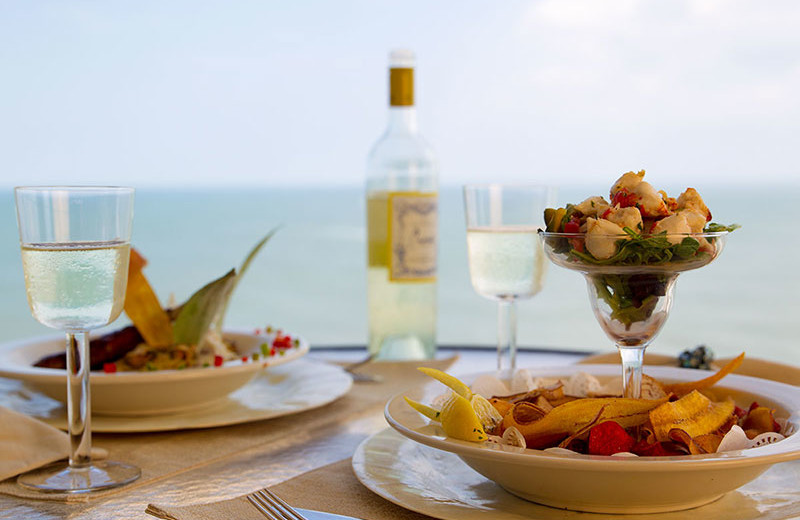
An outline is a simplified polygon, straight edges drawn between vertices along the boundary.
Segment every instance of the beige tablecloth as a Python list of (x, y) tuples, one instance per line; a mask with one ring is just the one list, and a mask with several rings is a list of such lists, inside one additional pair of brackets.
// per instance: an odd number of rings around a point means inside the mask
[[(365, 520), (430, 520), (428, 516), (410, 511), (385, 500), (369, 490), (358, 481), (353, 472), (350, 458), (293, 478), (270, 489), (294, 507), (351, 516)], [(147, 509), (153, 516), (167, 520), (217, 520), (221, 519), (254, 520), (265, 520), (244, 496), (215, 503), (181, 507), (151, 506)]]
[(132, 484), (120, 488), (88, 495), (42, 494), (29, 491), (17, 485), (13, 478), (0, 483), (0, 493), (28, 499), (70, 502), (89, 502), (124, 493), (136, 493), (138, 489), (190, 471), (203, 471), (205, 467), (223, 465), (227, 461), (281, 442), (289, 451), (293, 443), (304, 443), (315, 437), (324, 436), (335, 427), (369, 417), (380, 416), (385, 403), (390, 396), (428, 379), (415, 368), (422, 365), (445, 369), (454, 363), (457, 357), (427, 361), (393, 362), (373, 363), (360, 369), (362, 372), (382, 376), (381, 383), (356, 383), (348, 394), (331, 404), (321, 408), (286, 417), (220, 428), (186, 431), (140, 434), (98, 435), (98, 444), (108, 449), (110, 460), (124, 460), (142, 468), (142, 477)]

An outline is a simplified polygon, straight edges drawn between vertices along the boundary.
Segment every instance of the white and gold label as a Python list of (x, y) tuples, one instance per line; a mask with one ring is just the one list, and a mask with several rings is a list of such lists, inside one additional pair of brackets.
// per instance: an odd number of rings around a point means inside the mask
[(390, 192), (388, 199), (388, 233), (390, 249), (389, 256), (389, 275), (391, 281), (426, 282), (435, 281), (437, 264), (437, 213), (438, 199), (436, 193), (408, 192)]

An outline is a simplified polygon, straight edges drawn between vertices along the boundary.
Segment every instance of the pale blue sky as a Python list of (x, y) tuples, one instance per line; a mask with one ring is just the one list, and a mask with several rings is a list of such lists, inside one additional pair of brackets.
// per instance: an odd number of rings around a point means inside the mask
[(440, 154), (442, 183), (527, 180), (564, 184), (607, 180), (628, 169), (647, 168), (653, 183), (709, 183), (752, 180), (800, 182), (797, 145), (800, 125), (800, 1), (673, 0), (411, 1), (19, 1), (0, 0), (0, 184), (99, 183), (155, 186), (361, 184), (366, 154), (385, 124), (387, 52), (397, 46), (416, 50), (421, 129)]

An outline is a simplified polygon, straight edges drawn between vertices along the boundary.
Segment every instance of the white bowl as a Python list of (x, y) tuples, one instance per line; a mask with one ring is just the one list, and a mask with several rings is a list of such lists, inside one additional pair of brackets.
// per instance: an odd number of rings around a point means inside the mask
[[(390, 399), (385, 409), (385, 417), (391, 426), (405, 436), (420, 443), (455, 454), (476, 471), (519, 497), (548, 506), (579, 511), (610, 513), (649, 513), (682, 510), (706, 504), (756, 478), (773, 464), (800, 458), (800, 435), (793, 435), (779, 442), (752, 449), (708, 455), (669, 457), (647, 457), (631, 458), (557, 454), (534, 450), (456, 440), (446, 437), (438, 424), (432, 423), (406, 404), (403, 395), (427, 404), (447, 390), (439, 382), (411, 389)], [(728, 393), (741, 405), (748, 406), (752, 400), (777, 410), (777, 415), (787, 417), (797, 429), (800, 420), (800, 388), (757, 378), (729, 375), (715, 387)], [(534, 377), (568, 376), (581, 371), (606, 379), (619, 376), (619, 365), (578, 365), (530, 370)], [(667, 367), (646, 367), (645, 372), (661, 381), (676, 382), (700, 379), (709, 373), (700, 371)], [(475, 376), (463, 377), (468, 384)]]
[[(249, 382), (264, 368), (288, 362), (301, 357), (308, 352), (308, 344), (301, 338), (299, 346), (286, 350), (284, 355), (261, 357), (256, 361), (231, 360), (218, 367), (194, 368), (145, 372), (122, 372), (114, 373), (92, 372), (90, 378), (92, 412), (96, 414), (123, 416), (154, 415), (181, 412), (203, 407), (223, 398)], [(63, 369), (33, 367), (34, 363), (46, 356), (64, 351), (65, 339), (51, 337), (9, 343), (0, 346), (0, 376), (20, 380), (38, 391), (61, 402), (66, 403), (66, 375)], [(227, 339), (234, 341), (238, 352), (245, 354), (259, 352), (259, 348), (269, 337), (238, 332), (227, 331), (222, 335)]]

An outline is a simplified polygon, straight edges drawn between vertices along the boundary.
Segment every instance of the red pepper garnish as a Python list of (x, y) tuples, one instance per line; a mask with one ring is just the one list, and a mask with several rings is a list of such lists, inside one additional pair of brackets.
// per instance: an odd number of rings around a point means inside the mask
[(103, 364), (103, 371), (106, 373), (116, 373), (117, 371), (117, 365), (112, 362), (108, 362)]
[(248, 361), (248, 357), (247, 356), (243, 356), (241, 359), (243, 363), (247, 362)]
[(274, 339), (272, 344), (273, 348), (282, 349), (287, 349), (291, 348), (293, 344), (291, 336), (287, 335), (283, 336), (278, 336)]
[(214, 360), (214, 366), (217, 367), (222, 366), (223, 362), (223, 357), (219, 355), (215, 355)]

